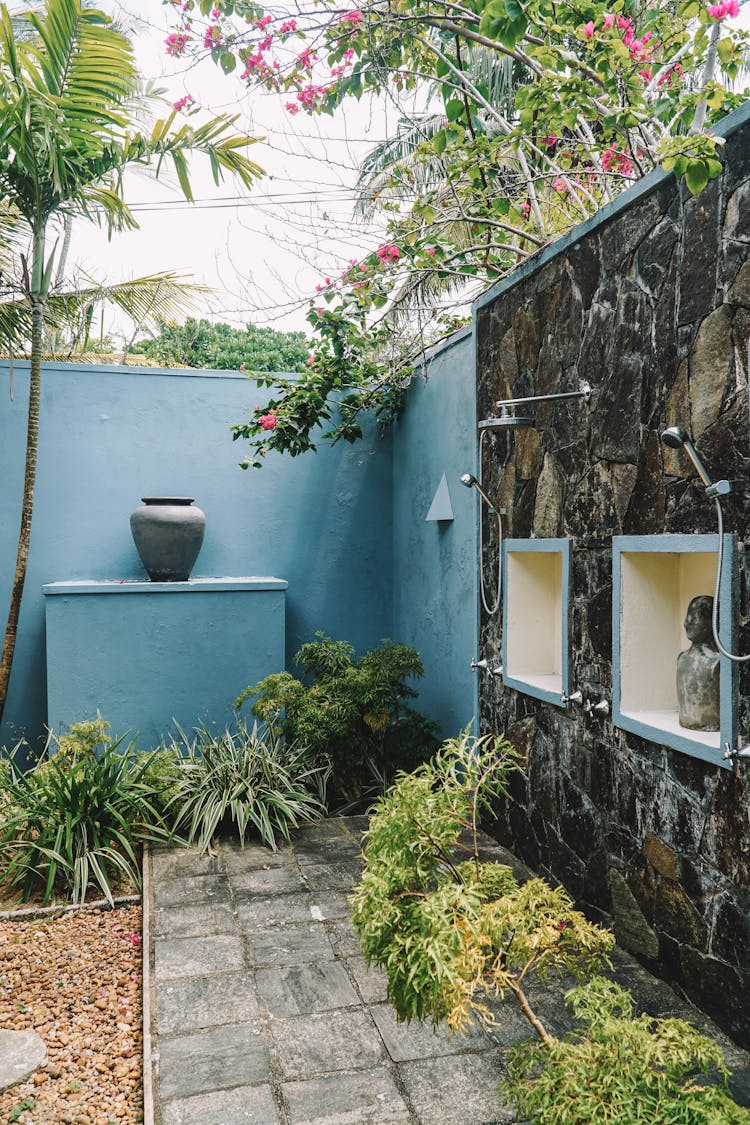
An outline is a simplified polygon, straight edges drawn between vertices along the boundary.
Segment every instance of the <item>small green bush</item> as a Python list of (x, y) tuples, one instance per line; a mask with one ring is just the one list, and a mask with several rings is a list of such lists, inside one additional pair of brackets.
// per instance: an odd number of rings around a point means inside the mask
[(307, 685), (286, 672), (274, 674), (242, 692), (234, 705), (239, 709), (247, 698), (256, 697), (251, 713), (262, 721), (279, 724), (288, 739), (306, 746), (320, 758), (329, 758), (332, 764), (331, 796), (334, 803), (351, 809), (376, 792), (384, 792), (397, 769), (412, 769), (437, 749), (436, 725), (407, 704), (417, 694), (408, 681), (423, 676), (423, 667), (417, 652), (407, 646), (387, 641), (355, 660), (353, 646), (318, 633), (315, 640), (302, 646), (294, 660), (312, 682)]
[(255, 723), (251, 731), (240, 719), (234, 726), (216, 735), (204, 727), (197, 728), (192, 740), (183, 734), (181, 744), (173, 740), (166, 748), (181, 756), (180, 774), (168, 811), (176, 830), (185, 832), (189, 843), (206, 852), (218, 830), (236, 828), (243, 846), (248, 829), (255, 828), (263, 843), (276, 850), (278, 836), (288, 841), (290, 828), (318, 818), (325, 813), (325, 787), (329, 766), (314, 759), (306, 747), (286, 744), (280, 733), (272, 728), (261, 731)]
[(567, 999), (582, 1027), (564, 1040), (552, 1038), (546, 1044), (532, 1040), (516, 1049), (503, 1090), (513, 1098), (518, 1111), (537, 1125), (580, 1125), (607, 1122), (632, 1125), (749, 1125), (750, 1112), (734, 1103), (726, 1087), (727, 1074), (720, 1049), (688, 1023), (678, 1019), (655, 1019), (645, 1014), (635, 1017), (632, 996), (613, 982), (597, 976), (587, 984), (568, 992)]
[[(0, 832), (0, 866), (7, 885), (20, 888), (24, 902), (40, 889), (45, 905), (61, 888), (76, 904), (84, 901), (89, 886), (97, 886), (110, 903), (113, 899), (112, 884), (123, 877), (140, 887), (140, 866), (136, 850), (142, 840), (168, 837), (160, 814), (153, 801), (153, 789), (144, 779), (146, 764), (141, 761), (132, 743), (123, 750), (121, 739), (113, 744), (89, 731), (90, 737), (81, 739), (75, 734), (65, 753), (41, 762), (25, 775), (10, 761), (6, 785), (7, 804)], [(104, 748), (97, 757), (94, 749), (100, 742)]]
[(479, 861), (475, 835), (480, 814), (496, 799), (506, 794), (509, 778), (519, 765), (517, 753), (504, 739), (487, 736), (476, 740), (467, 733), (446, 742), (432, 761), (398, 777), (392, 790), (377, 802), (366, 838), (364, 873), (353, 899), (353, 918), (367, 961), (384, 967), (388, 977), (388, 994), (400, 1019), (446, 1019), (455, 1030), (467, 1026), (472, 1011), (490, 1020), (482, 995), (511, 992), (534, 1027), (539, 1025), (521, 985), (530, 973), (545, 979), (553, 970), (581, 975), (602, 964), (613, 944), (612, 935), (585, 921), (562, 888), (554, 889), (538, 878), (519, 886), (509, 867)]
[[(388, 977), (388, 995), (400, 1019), (445, 1019), (453, 1030), (465, 1030), (473, 1012), (489, 1024), (495, 1020), (485, 996), (512, 996), (537, 1037), (517, 1047), (503, 1089), (515, 1102), (519, 1115), (537, 1125), (749, 1125), (750, 1112), (736, 1105), (729, 1095), (721, 1050), (682, 1020), (634, 1017), (632, 996), (610, 981), (596, 975), (614, 944), (613, 935), (585, 920), (564, 890), (535, 877), (519, 885), (509, 867), (479, 860), (476, 831), (479, 815), (507, 790), (510, 775), (519, 766), (518, 755), (502, 738), (472, 739), (466, 734), (447, 742), (431, 762), (398, 777), (392, 790), (377, 803), (366, 838), (364, 874), (353, 898), (353, 918), (367, 962), (382, 966)], [(580, 1029), (563, 1041), (551, 1035), (529, 1002), (528, 981), (569, 974), (586, 983), (567, 993)]]

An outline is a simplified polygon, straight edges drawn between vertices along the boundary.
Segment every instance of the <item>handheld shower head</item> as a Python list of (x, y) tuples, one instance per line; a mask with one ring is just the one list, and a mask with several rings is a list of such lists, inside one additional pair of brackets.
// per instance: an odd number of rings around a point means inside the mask
[(465, 473), (460, 478), (460, 482), (468, 488), (475, 488), (480, 496), (492, 511), (496, 511), (495, 506), (484, 491), (476, 477), (469, 473)]
[(682, 447), (686, 441), (689, 441), (689, 436), (686, 430), (680, 426), (673, 426), (664, 430), (661, 435), (661, 440), (667, 447), (676, 449)]
[(687, 431), (682, 426), (673, 426), (664, 430), (661, 435), (662, 442), (668, 447), (674, 449), (684, 448), (695, 468), (706, 489), (712, 487), (713, 482), (697, 452)]

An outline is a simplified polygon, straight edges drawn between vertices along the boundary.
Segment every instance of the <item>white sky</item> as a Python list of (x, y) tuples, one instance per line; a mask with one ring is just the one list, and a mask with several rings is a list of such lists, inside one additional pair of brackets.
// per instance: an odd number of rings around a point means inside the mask
[[(359, 258), (379, 243), (376, 230), (352, 221), (353, 191), (358, 161), (398, 118), (395, 108), (363, 100), (330, 117), (289, 116), (282, 105), (290, 96), (249, 94), (237, 78), (224, 75), (209, 58), (198, 66), (167, 57), (164, 47), (169, 11), (156, 0), (100, 0), (101, 6), (118, 18), (127, 13), (143, 76), (168, 89), (170, 103), (188, 93), (213, 113), (241, 113), (236, 130), (267, 139), (250, 148), (249, 154), (267, 173), (248, 194), (229, 179), (216, 188), (205, 161), (196, 155), (191, 165), (196, 206), (186, 204), (175, 182), (151, 182), (144, 173), (129, 178), (126, 193), (129, 204), (158, 205), (156, 210), (135, 210), (141, 229), (117, 235), (109, 243), (105, 232), (81, 219), (74, 227), (70, 258), (98, 280), (118, 281), (167, 269), (184, 273), (217, 291), (202, 302), (195, 312), (242, 326), (249, 321), (287, 330), (306, 329), (307, 301), (315, 296), (315, 284), (344, 269), (350, 256)], [(104, 330), (121, 327), (113, 312)], [(242, 195), (242, 205), (220, 201)]]

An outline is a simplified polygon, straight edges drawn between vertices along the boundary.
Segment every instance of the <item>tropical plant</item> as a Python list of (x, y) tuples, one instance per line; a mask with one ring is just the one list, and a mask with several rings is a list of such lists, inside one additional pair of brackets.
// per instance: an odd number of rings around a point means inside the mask
[(584, 1125), (609, 1121), (624, 1125), (748, 1125), (750, 1111), (735, 1104), (726, 1085), (727, 1071), (720, 1048), (687, 1022), (676, 1018), (655, 1019), (647, 1014), (635, 1015), (632, 996), (610, 980), (596, 976), (592, 981), (568, 992), (566, 998), (580, 1026), (565, 1040), (553, 1038), (543, 1045), (533, 1039), (515, 1049), (508, 1076), (500, 1086), (514, 1101), (518, 1112), (537, 1125)]
[(415, 649), (389, 641), (355, 659), (353, 646), (344, 641), (335, 641), (318, 631), (316, 639), (303, 645), (294, 658), (305, 676), (313, 680), (309, 686), (287, 672), (273, 674), (243, 691), (234, 704), (239, 709), (248, 698), (255, 697), (251, 713), (261, 720), (279, 725), (289, 740), (301, 743), (321, 758), (332, 762), (331, 801), (354, 806), (371, 795), (373, 779), (381, 793), (387, 787), (396, 769), (408, 769), (430, 755), (436, 747), (436, 725), (407, 705), (418, 694), (408, 682), (423, 675), (423, 665)]
[(248, 831), (255, 829), (262, 843), (276, 851), (278, 837), (289, 841), (290, 829), (321, 817), (325, 811), (325, 786), (329, 766), (315, 757), (303, 745), (286, 743), (278, 731), (270, 727), (263, 729), (254, 724), (250, 731), (240, 719), (234, 727), (215, 734), (203, 726), (197, 728), (193, 740), (181, 731), (179, 741), (172, 739), (164, 747), (181, 758), (180, 773), (167, 811), (176, 829), (185, 833), (189, 844), (195, 846), (203, 853), (210, 851), (213, 838), (219, 830), (237, 829), (242, 847)]
[[(289, 115), (331, 113), (351, 98), (386, 96), (409, 113), (416, 102), (440, 117), (440, 128), (426, 129), (408, 156), (405, 144), (388, 177), (375, 182), (377, 203), (387, 226), (382, 244), (318, 283), (308, 318), (316, 336), (311, 366), (295, 385), (280, 385), (266, 408), (249, 419), (240, 435), (251, 440), (250, 464), (259, 466), (270, 449), (295, 454), (313, 446), (309, 436), (322, 424), (327, 438), (355, 440), (361, 432), (361, 416), (375, 408), (385, 422), (392, 416), (392, 398), (427, 349), (454, 328), (470, 297), (507, 276), (554, 237), (588, 217), (658, 165), (674, 172), (694, 195), (721, 173), (721, 137), (713, 126), (745, 98), (747, 33), (734, 25), (740, 0), (678, 0), (648, 5), (639, 0), (587, 0), (586, 5), (558, 5), (545, 0), (362, 0), (352, 7), (326, 0), (309, 10), (289, 5), (260, 7), (252, 0), (217, 0), (173, 7), (176, 30), (166, 45), (171, 54), (211, 55), (224, 71), (281, 96)], [(396, 334), (383, 331), (383, 321), (408, 302), (408, 327)], [(513, 77), (499, 97), (493, 78), (502, 69)], [(448, 285), (459, 290), (450, 302), (441, 299)], [(407, 134), (389, 144), (388, 161)]]
[(84, 901), (89, 886), (97, 886), (108, 901), (113, 903), (113, 885), (124, 878), (140, 888), (140, 867), (137, 850), (142, 840), (169, 839), (145, 776), (148, 765), (139, 759), (133, 743), (125, 747), (122, 739), (106, 745), (106, 739), (96, 740), (104, 746), (100, 754), (93, 753), (94, 741), (82, 739), (78, 750), (45, 760), (25, 775), (11, 760), (6, 785), (7, 806), (0, 831), (0, 872), (6, 885), (20, 889), (24, 902), (36, 891), (41, 891), (43, 904), (48, 903), (56, 891), (65, 891), (75, 904)]
[(176, 108), (157, 121), (149, 133), (136, 129), (146, 103), (138, 94), (138, 75), (130, 42), (116, 31), (105, 14), (83, 6), (81, 0), (48, 0), (41, 9), (24, 10), (14, 22), (5, 5), (0, 6), (0, 200), (27, 229), (31, 243), (30, 255), (23, 258), (24, 286), (31, 321), (30, 382), (25, 470), (17, 555), (0, 665), (0, 720), (6, 702), (29, 550), (38, 447), (42, 356), (46, 313), (56, 258), (56, 244), (48, 251), (48, 235), (56, 220), (75, 214), (105, 222), (111, 231), (137, 225), (124, 199), (122, 177), (129, 165), (151, 166), (156, 174), (171, 165), (185, 197), (192, 200), (187, 154), (200, 151), (208, 157), (216, 181), (232, 173), (248, 186), (261, 172), (244, 152), (251, 139), (234, 132), (235, 117), (217, 117), (194, 127), (184, 120), (175, 126)]
[(250, 372), (296, 372), (305, 369), (309, 355), (309, 342), (303, 332), (282, 332), (249, 324), (241, 330), (224, 323), (211, 324), (208, 320), (188, 318), (183, 325), (160, 324), (158, 334), (154, 338), (138, 340), (131, 349), (132, 354), (142, 354), (156, 359), (165, 366), (175, 365), (222, 370), (246, 370)]

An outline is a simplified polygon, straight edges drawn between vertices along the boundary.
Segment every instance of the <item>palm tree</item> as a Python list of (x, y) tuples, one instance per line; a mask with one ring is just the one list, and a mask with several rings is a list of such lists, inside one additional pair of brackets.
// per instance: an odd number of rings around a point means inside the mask
[[(5, 5), (0, 5), (0, 205), (9, 206), (28, 229), (31, 245), (29, 256), (22, 259), (25, 292), (31, 325), (30, 384), (23, 497), (16, 563), (0, 665), (0, 721), (6, 701), (28, 558), (38, 450), (41, 365), (45, 320), (57, 249), (47, 250), (49, 224), (73, 214), (104, 222), (111, 230), (138, 226), (123, 198), (123, 173), (129, 165), (153, 166), (156, 174), (171, 165), (186, 199), (192, 200), (187, 154), (200, 151), (209, 158), (216, 183), (227, 173), (235, 174), (246, 187), (262, 172), (244, 153), (251, 139), (234, 132), (236, 117), (219, 116), (193, 129), (187, 121), (174, 128), (174, 112), (157, 121), (148, 135), (138, 131), (143, 99), (138, 98), (138, 74), (130, 41), (114, 29), (107, 15), (82, 6), (81, 0), (47, 0), (43, 8), (15, 17), (16, 27)], [(29, 34), (17, 35), (19, 20)]]

